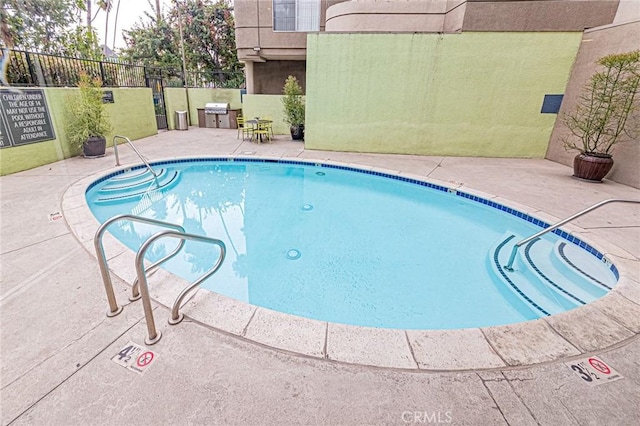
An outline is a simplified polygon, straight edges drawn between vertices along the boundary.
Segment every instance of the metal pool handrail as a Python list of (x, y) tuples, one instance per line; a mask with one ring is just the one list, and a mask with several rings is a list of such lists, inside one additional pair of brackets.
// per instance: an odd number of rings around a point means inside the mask
[[(177, 324), (183, 319), (183, 315), (179, 313), (179, 307), (186, 294), (216, 272), (220, 267), (224, 260), (226, 252), (225, 244), (220, 240), (204, 236), (169, 230), (165, 230), (157, 233), (146, 240), (139, 249), (136, 256), (136, 269), (148, 332), (148, 336), (145, 340), (145, 344), (152, 345), (158, 342), (162, 335), (160, 331), (156, 330), (154, 317), (149, 294), (146, 272), (143, 266), (144, 258), (146, 251), (156, 240), (166, 237), (171, 237), (178, 238), (183, 242), (186, 240), (191, 240), (205, 242), (218, 245), (221, 251), (218, 260), (214, 266), (208, 271), (182, 291), (175, 301), (172, 308), (172, 314), (169, 324)], [(165, 257), (163, 261), (169, 258)]]
[[(122, 214), (111, 218), (104, 222), (98, 229), (94, 237), (94, 245), (103, 282), (107, 296), (109, 307), (107, 314), (109, 318), (117, 315), (122, 311), (123, 307), (118, 305), (115, 296), (102, 241), (103, 236), (108, 226), (117, 221), (123, 220), (127, 220), (154, 225), (175, 229), (184, 233), (185, 229), (181, 226), (176, 224), (128, 214)], [(176, 249), (166, 256), (148, 267), (146, 271), (154, 269), (161, 263), (178, 253), (182, 248), (185, 241), (181, 240)], [(131, 300), (136, 300), (135, 294), (137, 279), (134, 283), (134, 293)]]
[(129, 145), (132, 149), (146, 166), (148, 170), (152, 173), (155, 178), (159, 177), (158, 176), (154, 169), (151, 166), (143, 157), (133, 144), (130, 139), (124, 136), (116, 135), (113, 139), (114, 152), (116, 159), (116, 166), (120, 166), (117, 144), (115, 139), (124, 139)]
[(538, 238), (547, 233), (550, 232), (567, 223), (586, 214), (587, 213), (607, 204), (616, 202), (625, 203), (635, 203), (640, 204), (640, 200), (612, 199), (607, 199), (591, 206), (569, 217), (564, 219), (549, 227), (529, 237), (518, 242), (513, 247), (508, 262), (504, 267), (507, 271), (512, 272), (514, 271), (513, 266), (518, 249), (523, 245), (533, 240)]

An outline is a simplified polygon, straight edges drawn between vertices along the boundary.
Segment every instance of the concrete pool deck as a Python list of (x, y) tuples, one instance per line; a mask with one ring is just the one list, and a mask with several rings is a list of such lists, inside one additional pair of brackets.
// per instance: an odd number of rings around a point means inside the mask
[[(75, 158), (0, 178), (2, 282), (0, 299), (1, 337), (1, 424), (113, 424), (117, 423), (200, 424), (409, 424), (451, 420), (452, 424), (637, 424), (640, 420), (640, 342), (640, 212), (636, 205), (610, 205), (577, 220), (571, 228), (620, 267), (622, 280), (604, 306), (586, 306), (569, 322), (560, 316), (538, 321), (527, 335), (510, 325), (498, 335), (494, 329), (459, 331), (476, 337), (460, 339), (457, 332), (433, 334), (419, 345), (424, 352), (409, 354), (409, 365), (386, 362), (395, 359), (389, 337), (372, 331), (367, 339), (353, 340), (353, 335), (335, 332), (335, 350), (328, 344), (309, 354), (282, 343), (298, 346), (316, 334), (326, 343), (327, 326), (284, 329), (268, 310), (250, 311), (251, 326), (233, 323), (235, 310), (215, 311), (217, 304), (199, 294), (184, 309), (188, 319), (176, 326), (167, 326), (168, 308), (154, 302), (156, 322), (164, 337), (150, 348), (158, 357), (142, 376), (121, 367), (111, 360), (130, 340), (143, 346), (146, 327), (139, 301), (114, 318), (105, 318), (106, 303), (94, 253), (82, 247), (95, 234), (95, 224), (84, 224), (77, 191), (91, 175), (117, 170), (111, 149), (106, 157), (94, 160)], [(640, 190), (614, 183), (590, 184), (571, 179), (569, 168), (544, 160), (453, 158), (305, 151), (302, 144), (280, 135), (272, 144), (257, 145), (236, 140), (236, 131), (192, 128), (186, 132), (166, 132), (134, 143), (152, 162), (161, 158), (217, 155), (285, 157), (325, 160), (393, 171), (483, 195), (548, 221), (567, 216), (606, 198), (640, 199)], [(566, 364), (589, 355), (599, 356), (625, 378), (590, 387)], [(131, 287), (114, 276), (118, 301), (124, 302)], [(121, 147), (122, 165), (139, 163), (129, 148)], [(63, 212), (64, 220), (49, 221), (49, 213)], [(131, 263), (114, 259), (112, 268)], [(220, 320), (237, 324), (225, 329)], [(348, 363), (405, 368), (390, 369)]]

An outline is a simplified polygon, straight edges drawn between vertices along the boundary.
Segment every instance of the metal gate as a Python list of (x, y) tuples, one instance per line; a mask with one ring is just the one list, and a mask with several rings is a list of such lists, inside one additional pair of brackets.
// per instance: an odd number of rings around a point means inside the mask
[(151, 88), (152, 90), (153, 101), (157, 125), (157, 129), (159, 130), (168, 128), (163, 88), (163, 82), (162, 78), (155, 77), (151, 76), (147, 76), (147, 86)]

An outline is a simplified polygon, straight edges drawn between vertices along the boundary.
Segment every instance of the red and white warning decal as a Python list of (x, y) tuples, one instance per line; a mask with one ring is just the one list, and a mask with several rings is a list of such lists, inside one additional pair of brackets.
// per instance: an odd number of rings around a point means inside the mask
[(142, 374), (150, 367), (157, 357), (156, 353), (143, 346), (137, 344), (133, 342), (129, 341), (126, 346), (119, 351), (115, 356), (111, 358), (114, 362), (128, 369), (136, 372)]
[(49, 222), (54, 222), (58, 221), (63, 218), (63, 216), (61, 212), (57, 211), (49, 214), (48, 217)]
[(591, 386), (595, 386), (624, 378), (619, 373), (601, 359), (597, 357), (592, 356), (565, 364), (581, 378), (583, 382)]
[(151, 351), (146, 351), (142, 353), (136, 358), (136, 361), (135, 366), (140, 369), (142, 369), (148, 367), (152, 362), (155, 356), (153, 352)]

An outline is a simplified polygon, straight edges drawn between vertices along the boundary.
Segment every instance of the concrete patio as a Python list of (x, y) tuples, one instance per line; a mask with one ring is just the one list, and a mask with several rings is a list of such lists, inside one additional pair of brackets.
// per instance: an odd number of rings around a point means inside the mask
[[(144, 374), (137, 374), (111, 361), (130, 340), (143, 346), (146, 328), (139, 300), (114, 319), (105, 317), (106, 302), (95, 255), (85, 249), (65, 219), (50, 221), (50, 214), (63, 211), (64, 192), (88, 175), (116, 170), (112, 149), (104, 158), (89, 160), (77, 157), (0, 178), (0, 241), (1, 271), (0, 304), (1, 424), (75, 425), (86, 424), (423, 424), (427, 423), (535, 425), (596, 424), (634, 425), (640, 423), (640, 208), (635, 205), (610, 205), (576, 221), (574, 226), (615, 248), (605, 254), (624, 270), (625, 290), (615, 293), (625, 307), (625, 312), (585, 312), (584, 323), (604, 336), (608, 331), (599, 324), (613, 320), (626, 334), (599, 349), (551, 361), (489, 369), (418, 369), (410, 370), (383, 368), (313, 358), (259, 344), (189, 319), (176, 326), (167, 325), (168, 307), (154, 302), (156, 323), (164, 338), (151, 348), (157, 356)], [(533, 212), (544, 220), (565, 217), (606, 198), (640, 199), (640, 190), (611, 182), (591, 184), (572, 179), (570, 168), (545, 160), (432, 157), (305, 151), (303, 144), (279, 135), (272, 143), (258, 145), (237, 139), (235, 130), (192, 128), (188, 131), (164, 132), (134, 143), (149, 160), (184, 156), (251, 155), (335, 161), (404, 172), (457, 187), (492, 194), (504, 203)], [(619, 380), (590, 387), (566, 363), (596, 354), (624, 377)], [(125, 301), (131, 286), (114, 276), (118, 301)], [(127, 147), (120, 148), (122, 164), (135, 164), (139, 161)], [(459, 352), (468, 356), (474, 350), (460, 343)], [(536, 345), (535, 337), (521, 345)], [(372, 345), (371, 353), (385, 350)], [(568, 330), (552, 330), (560, 335)]]

